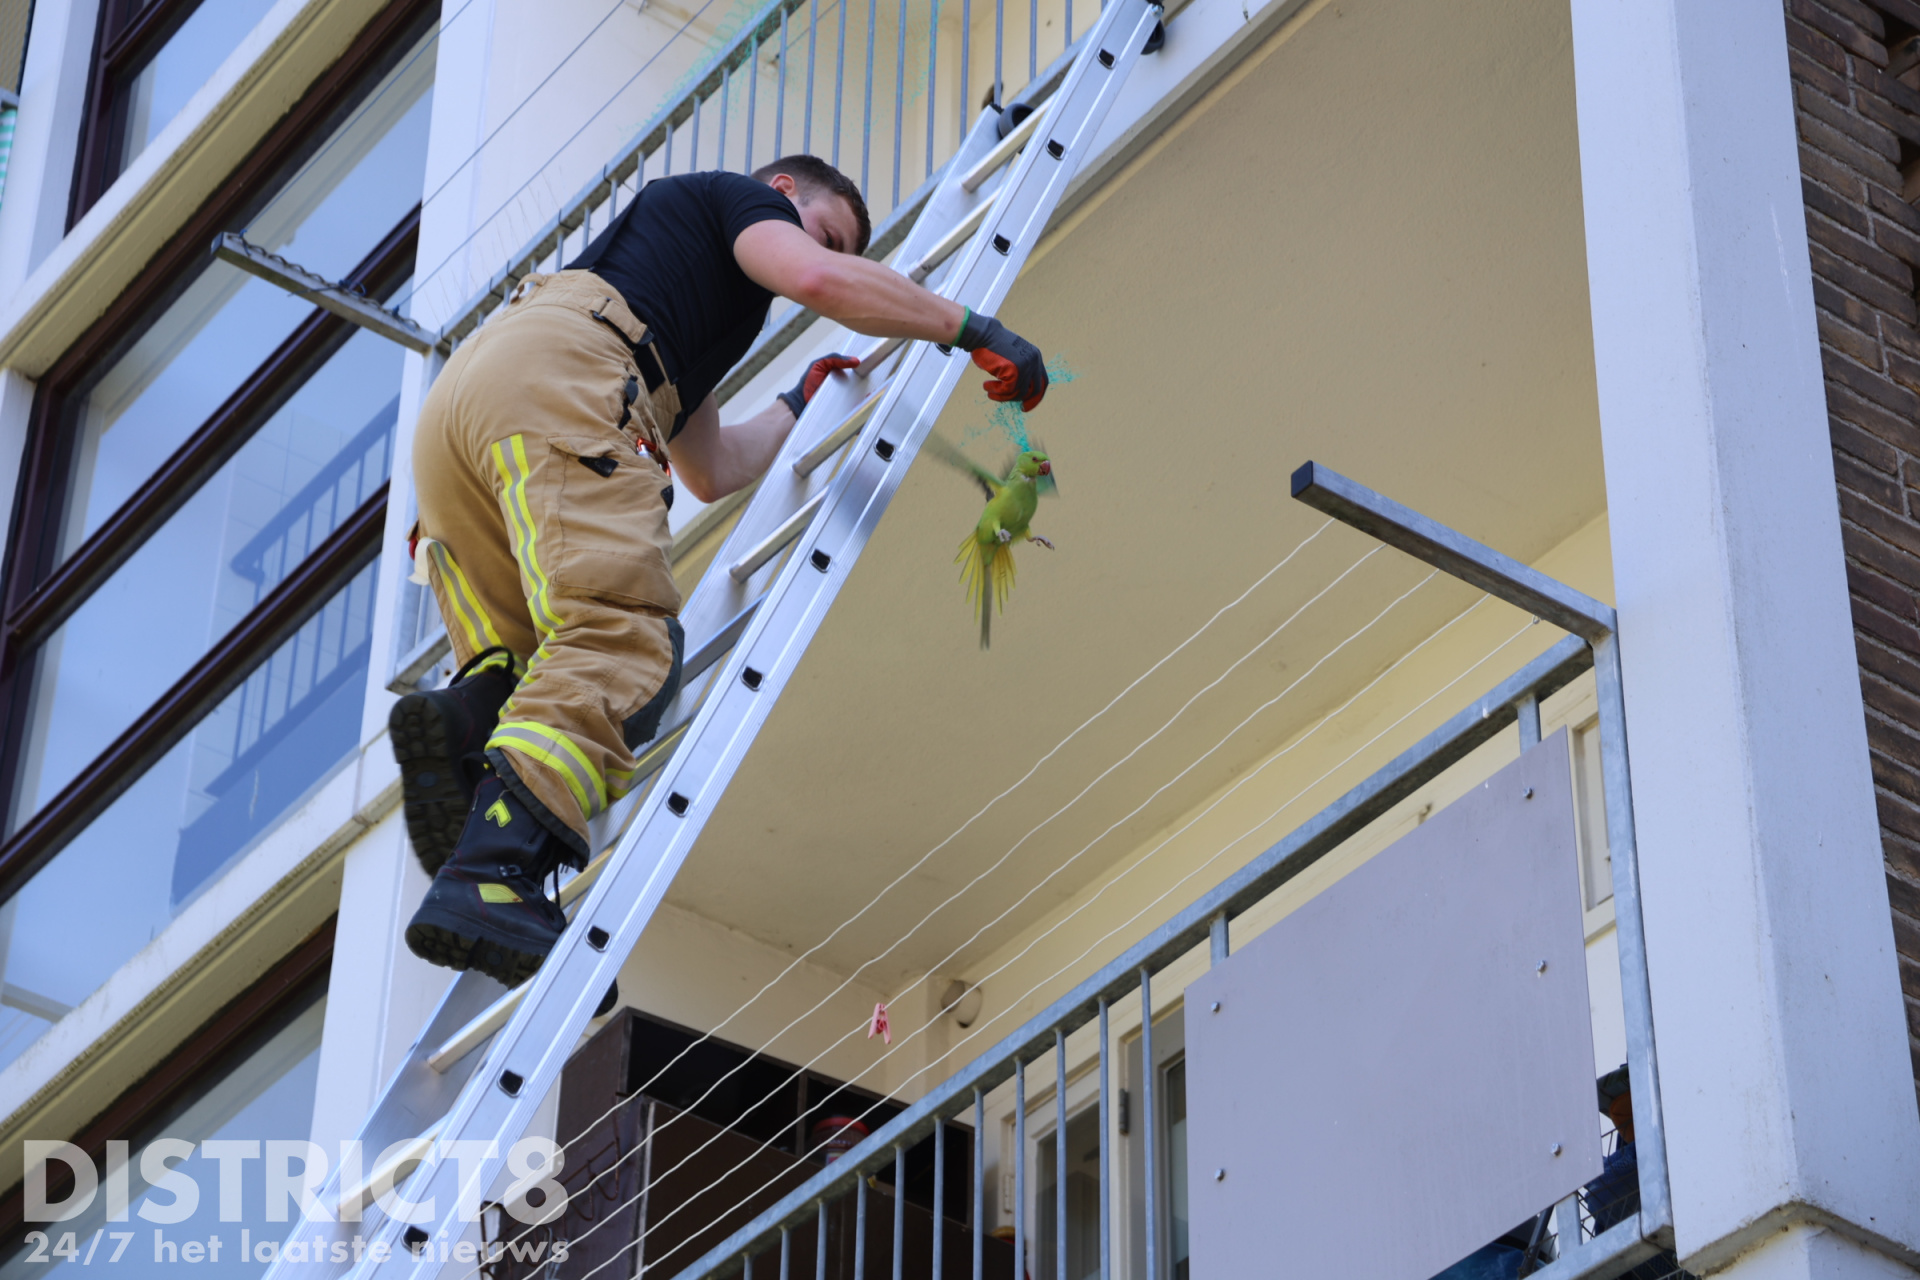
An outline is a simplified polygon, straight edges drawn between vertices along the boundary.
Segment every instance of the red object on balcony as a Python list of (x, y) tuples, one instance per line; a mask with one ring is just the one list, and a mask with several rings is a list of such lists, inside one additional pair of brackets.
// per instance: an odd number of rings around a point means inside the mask
[(844, 1116), (831, 1116), (818, 1121), (810, 1130), (810, 1143), (812, 1150), (820, 1154), (823, 1163), (832, 1163), (864, 1140), (870, 1132), (867, 1126), (858, 1120)]

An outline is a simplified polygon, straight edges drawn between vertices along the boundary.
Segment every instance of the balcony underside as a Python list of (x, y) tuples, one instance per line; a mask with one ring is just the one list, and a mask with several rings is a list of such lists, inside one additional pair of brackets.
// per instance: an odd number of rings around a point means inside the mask
[[(792, 952), (811, 947), (1323, 523), (1288, 497), (1288, 473), (1308, 457), (1323, 461), (1525, 561), (1539, 558), (1605, 513), (1585, 271), (1570, 43), (1564, 6), (1481, 0), (1438, 6), (1346, 0), (1307, 7), (1074, 214), (1035, 258), (1002, 315), (1070, 368), (1029, 425), (1055, 458), (1064, 491), (1034, 522), (1059, 548), (1016, 547), (1020, 581), (983, 654), (951, 559), (980, 510), (975, 488), (928, 458), (919, 461), (672, 892), (676, 904)], [(1435, 581), (1310, 672), (1426, 572), (1388, 551), (1367, 562), (993, 872), (997, 859), (1370, 548), (1358, 534), (1336, 527), (935, 856), (904, 886), (813, 958), (844, 974), (879, 955), (925, 913), (985, 871), (982, 882), (863, 975), (880, 987), (925, 971), (964, 972), (1325, 714), (1477, 596), (1459, 584)], [(995, 468), (1012, 452), (971, 376), (942, 415), (938, 430)], [(1553, 638), (1544, 627), (1433, 710), (1441, 716)], [(1131, 818), (1102, 833), (1296, 679), (1297, 687)], [(1097, 837), (1066, 870), (976, 939), (969, 936)], [(1609, 581), (1575, 581), (1607, 596)]]

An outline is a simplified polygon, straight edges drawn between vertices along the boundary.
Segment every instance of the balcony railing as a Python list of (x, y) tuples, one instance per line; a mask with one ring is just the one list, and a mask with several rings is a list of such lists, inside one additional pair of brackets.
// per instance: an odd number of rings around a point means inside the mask
[[(1295, 494), (1333, 516), (1570, 634), (1497, 684), (1381, 769), (1092, 972), (999, 1043), (901, 1109), (886, 1107), (873, 1134), (800, 1184), (786, 1171), (742, 1199), (739, 1171), (722, 1173), (709, 1192), (727, 1183), (726, 1205), (703, 1190), (696, 1221), (677, 1224), (661, 1239), (713, 1239), (721, 1222), (735, 1228), (698, 1258), (646, 1255), (645, 1271), (687, 1279), (827, 1273), (829, 1245), (852, 1252), (855, 1277), (888, 1274), (885, 1257), (872, 1257), (867, 1241), (914, 1239), (920, 1252), (910, 1259), (895, 1245), (890, 1275), (942, 1275), (950, 1256), (970, 1257), (976, 1278), (997, 1246), (987, 1236), (987, 1167), (999, 1161), (987, 1111), (989, 1094), (1010, 1086), (1013, 1152), (1028, 1152), (1028, 1068), (1049, 1059), (1055, 1098), (1068, 1097), (1068, 1038), (1085, 1028), (1095, 1032), (1099, 1132), (1116, 1132), (1110, 1015), (1138, 1015), (1141, 1063), (1154, 1063), (1153, 981), (1202, 946), (1216, 965), (1226, 958), (1230, 922), (1269, 903), (1272, 895), (1499, 735), (1517, 733), (1522, 750), (1541, 742), (1541, 701), (1591, 672), (1597, 701), (1601, 788), (1618, 934), (1621, 1008), (1637, 1131), (1637, 1168), (1624, 1178), (1590, 1183), (1557, 1204), (1539, 1206), (1521, 1273), (1550, 1278), (1681, 1275), (1671, 1256), (1671, 1219), (1627, 763), (1619, 656), (1612, 610), (1332, 473), (1309, 467), (1295, 478)], [(930, 1143), (934, 1204), (947, 1204), (948, 1134), (956, 1122), (971, 1129), (971, 1222), (950, 1224), (934, 1214), (927, 1239), (871, 1222), (868, 1206), (887, 1175), (900, 1185), (909, 1151)], [(1162, 1136), (1152, 1114), (1154, 1090), (1138, 1090), (1131, 1131), (1139, 1135), (1146, 1206), (1164, 1204)], [(1117, 1195), (1110, 1141), (1099, 1141), (1100, 1276), (1112, 1275), (1111, 1249), (1128, 1202)], [(1016, 1157), (1011, 1209), (1014, 1259), (1030, 1258), (1025, 1154)], [(1046, 1224), (1066, 1221), (1066, 1179), (1055, 1177), (1059, 1201), (1040, 1224), (1061, 1251), (1059, 1259), (1030, 1260), (1037, 1273), (1066, 1274), (1066, 1233)], [(622, 1247), (574, 1240), (596, 1260), (595, 1274), (629, 1274)], [(1162, 1259), (1157, 1210), (1145, 1213), (1146, 1258)], [(508, 1227), (493, 1242), (505, 1248), (557, 1229)], [(1434, 695), (1440, 696), (1527, 632), (1526, 626)], [(1067, 1168), (1067, 1126), (1055, 1123), (1056, 1170)], [(642, 1140), (603, 1173), (645, 1155)], [(598, 1192), (603, 1171), (596, 1165), (585, 1192)], [(649, 1216), (628, 1250), (657, 1228)], [(1166, 1275), (1165, 1262), (1148, 1262), (1148, 1277)], [(887, 1213), (902, 1213), (900, 1196), (887, 1195)], [(944, 1231), (973, 1237), (957, 1250)], [(652, 1162), (640, 1182), (663, 1176)], [(723, 1077), (708, 1092), (731, 1088)]]
[[(1028, 0), (1024, 8), (993, 0), (771, 0), (689, 78), (689, 86), (652, 117), (569, 201), (542, 208), (541, 168), (439, 262), (425, 265), (410, 288), (411, 314), (445, 314), (441, 305), (462, 298), (443, 328), (444, 343), (456, 345), (483, 323), (528, 273), (559, 269), (616, 216), (647, 180), (708, 167), (747, 172), (793, 150), (820, 154), (859, 180), (875, 224), (868, 257), (883, 261), (904, 238), (976, 113), (994, 102), (1016, 124), (1056, 88), (1070, 63), (1077, 22), (1098, 11), (1091, 1)], [(448, 640), (427, 591), (411, 582), (404, 589), (389, 687), (399, 693), (446, 678)], [(814, 316), (793, 306), (775, 313), (754, 346), (716, 389), (721, 404), (781, 356)], [(489, 226), (535, 222), (543, 228), (491, 274), (474, 279), (468, 263)]]

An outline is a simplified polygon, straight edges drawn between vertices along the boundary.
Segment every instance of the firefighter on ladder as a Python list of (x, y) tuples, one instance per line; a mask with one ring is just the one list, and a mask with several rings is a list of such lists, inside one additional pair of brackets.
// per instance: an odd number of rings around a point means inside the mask
[(860, 333), (959, 345), (992, 376), (990, 396), (1035, 407), (1048, 385), (1040, 351), (989, 317), (976, 315), (864, 257), (871, 223), (857, 186), (814, 156), (790, 156), (747, 175), (705, 171), (652, 181), (565, 271), (526, 278), (500, 313), (456, 350), (423, 402), (412, 453), (420, 519), (410, 539), (417, 570), (430, 583), (462, 669), (446, 689), (403, 696), (389, 716), (409, 839), (433, 883), (405, 932), (409, 949), (429, 962), (517, 984), (536, 971), (567, 923), (544, 886), (559, 867), (586, 865), (589, 820), (627, 793), (636, 767), (634, 749), (653, 738), (679, 683), (685, 641), (669, 558), (668, 512), (675, 484), (705, 503), (747, 486), (769, 468), (807, 401), (830, 373), (856, 362), (834, 355), (812, 362), (798, 385), (755, 416), (723, 426), (711, 392), (760, 331), (776, 293)]

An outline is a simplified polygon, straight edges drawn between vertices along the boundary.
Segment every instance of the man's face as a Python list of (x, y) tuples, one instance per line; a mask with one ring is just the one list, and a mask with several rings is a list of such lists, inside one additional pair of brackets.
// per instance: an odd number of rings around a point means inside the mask
[(798, 189), (791, 175), (777, 174), (769, 183), (794, 202), (806, 233), (818, 243), (832, 252), (855, 253), (858, 243), (858, 222), (850, 206), (839, 196), (825, 194), (809, 196)]

